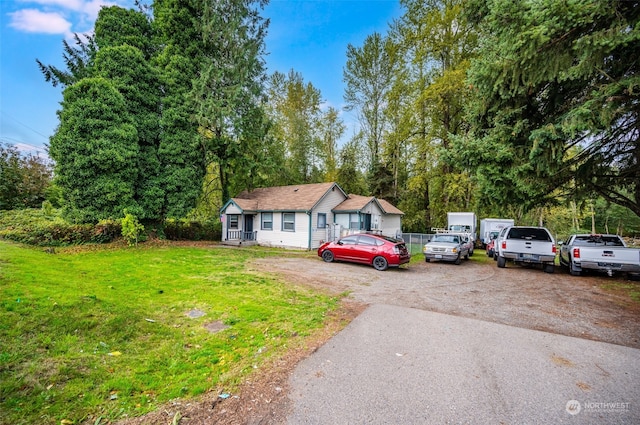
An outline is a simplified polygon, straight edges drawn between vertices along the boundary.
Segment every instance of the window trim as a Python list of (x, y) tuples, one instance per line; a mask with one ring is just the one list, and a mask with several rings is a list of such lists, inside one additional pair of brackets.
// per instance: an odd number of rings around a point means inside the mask
[[(349, 229), (354, 230), (361, 230), (362, 224), (360, 216), (360, 214), (356, 213), (350, 213), (349, 216)], [(352, 221), (352, 217), (356, 217), (357, 221)], [(353, 227), (352, 227), (355, 223), (356, 225), (357, 226)]]
[[(322, 229), (326, 228), (327, 224), (327, 214), (325, 213), (318, 213), (317, 216), (317, 227), (318, 229)], [(321, 225), (320, 218), (323, 217), (324, 225)]]
[[(273, 231), (273, 212), (262, 212), (261, 215), (261, 230)], [(269, 228), (265, 226), (266, 222), (270, 224)], [(269, 217), (268, 221), (267, 219), (267, 214)]]
[[(287, 232), (295, 232), (295, 219), (296, 213), (294, 212), (282, 212), (281, 219), (282, 217), (282, 226), (281, 224), (282, 231)], [(292, 221), (286, 221), (285, 219), (286, 215), (290, 215), (294, 218), (293, 219)], [(287, 223), (292, 225), (292, 229), (287, 229), (286, 227)]]
[[(239, 222), (240, 222), (238, 214), (229, 214), (228, 217), (228, 229), (233, 230), (239, 230)], [(235, 226), (234, 227), (233, 222), (235, 222)]]

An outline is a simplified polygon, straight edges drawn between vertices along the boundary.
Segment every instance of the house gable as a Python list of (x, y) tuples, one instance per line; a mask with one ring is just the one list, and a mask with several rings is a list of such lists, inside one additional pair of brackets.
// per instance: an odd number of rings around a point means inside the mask
[(368, 196), (349, 194), (349, 198), (334, 208), (333, 211), (336, 223), (352, 232), (367, 230), (375, 231), (388, 236), (395, 236), (401, 233), (401, 218), (404, 213), (387, 201)]

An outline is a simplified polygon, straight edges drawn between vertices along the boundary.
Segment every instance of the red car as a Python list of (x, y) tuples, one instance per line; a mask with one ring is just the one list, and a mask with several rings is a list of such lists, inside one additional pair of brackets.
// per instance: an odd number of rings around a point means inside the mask
[(321, 245), (318, 249), (318, 254), (325, 262), (340, 261), (352, 262), (372, 265), (377, 270), (385, 270), (389, 267), (395, 267), (410, 262), (410, 254), (403, 240), (383, 236), (364, 234), (356, 234), (344, 237), (332, 242), (328, 242)]
[(496, 240), (494, 239), (492, 239), (486, 246), (486, 252), (488, 257), (494, 257), (495, 251), (495, 244)]

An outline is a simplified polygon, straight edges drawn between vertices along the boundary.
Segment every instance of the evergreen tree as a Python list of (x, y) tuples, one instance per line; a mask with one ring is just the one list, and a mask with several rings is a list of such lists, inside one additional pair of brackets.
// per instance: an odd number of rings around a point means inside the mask
[(56, 162), (56, 182), (63, 190), (63, 194), (66, 201), (65, 209), (68, 216), (76, 222), (94, 222), (101, 219), (122, 217), (124, 209), (138, 211), (138, 205), (135, 199), (135, 185), (138, 178), (138, 169), (136, 161), (139, 152), (137, 142), (138, 136), (133, 119), (128, 116), (126, 103), (124, 98), (109, 80), (102, 78), (84, 78), (64, 89), (62, 107), (58, 113), (60, 124), (51, 141), (49, 153)]
[(257, 175), (262, 161), (263, 145), (268, 124), (263, 113), (264, 84), (266, 79), (264, 59), (264, 40), (267, 24), (259, 13), (266, 2), (261, 0), (204, 0), (202, 15), (202, 67), (194, 86), (193, 97), (196, 119), (201, 129), (205, 148), (211, 161), (217, 165), (220, 182), (222, 203), (229, 199), (231, 190), (235, 191), (253, 186), (252, 177)]
[(470, 83), (477, 94), (471, 113), (474, 131), (463, 146), (462, 157), (476, 169), (486, 202), (522, 204), (527, 208), (556, 199), (558, 186), (580, 198), (596, 193), (613, 203), (626, 206), (640, 216), (640, 152), (638, 141), (639, 131), (640, 56), (640, 5), (638, 1), (560, 0), (530, 1), (469, 1), (467, 14), (482, 32), (481, 50), (470, 71)]

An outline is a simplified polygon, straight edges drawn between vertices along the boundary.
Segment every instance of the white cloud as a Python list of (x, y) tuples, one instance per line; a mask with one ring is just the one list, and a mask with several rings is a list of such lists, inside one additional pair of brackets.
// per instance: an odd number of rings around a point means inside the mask
[(66, 38), (71, 38), (74, 32), (82, 32), (93, 26), (101, 7), (116, 5), (117, 1), (101, 0), (23, 0), (23, 2), (39, 5), (38, 9), (32, 8), (19, 10), (8, 14), (11, 20), (9, 24), (12, 28), (25, 32), (51, 34), (64, 34)]
[(87, 16), (87, 18), (93, 21), (97, 18), (99, 12), (102, 7), (116, 5), (116, 3), (108, 1), (102, 0), (93, 0), (84, 3), (82, 10)]
[(34, 33), (59, 34), (63, 34), (67, 36), (71, 34), (71, 23), (64, 18), (61, 14), (53, 12), (44, 12), (34, 9), (23, 9), (9, 14), (11, 21), (9, 25), (17, 30)]

